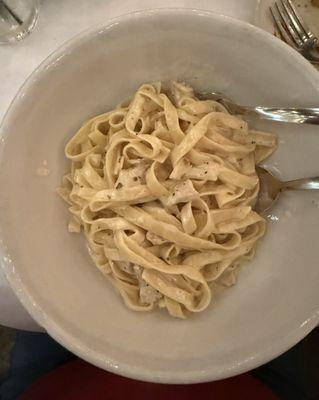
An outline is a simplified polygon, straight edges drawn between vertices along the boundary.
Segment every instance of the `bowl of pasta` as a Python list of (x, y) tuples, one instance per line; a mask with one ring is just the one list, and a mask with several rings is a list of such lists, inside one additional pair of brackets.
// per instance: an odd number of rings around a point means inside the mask
[(258, 164), (264, 164), (283, 179), (318, 174), (316, 156), (319, 140), (315, 128), (250, 120), (230, 114), (218, 101), (200, 99), (198, 92), (210, 90), (223, 92), (242, 104), (278, 106), (313, 106), (319, 102), (319, 78), (316, 72), (302, 57), (272, 36), (243, 22), (204, 11), (180, 9), (159, 9), (124, 15), (104, 26), (77, 36), (46, 59), (30, 77), (15, 98), (1, 126), (0, 169), (0, 234), (1, 264), (12, 287), (27, 310), (50, 335), (77, 355), (102, 368), (136, 379), (170, 383), (190, 383), (221, 379), (249, 370), (282, 353), (301, 339), (318, 323), (319, 307), (318, 287), (319, 277), (312, 240), (319, 235), (318, 210), (319, 198), (313, 193), (285, 193), (268, 215), (259, 215), (253, 208), (259, 193)]

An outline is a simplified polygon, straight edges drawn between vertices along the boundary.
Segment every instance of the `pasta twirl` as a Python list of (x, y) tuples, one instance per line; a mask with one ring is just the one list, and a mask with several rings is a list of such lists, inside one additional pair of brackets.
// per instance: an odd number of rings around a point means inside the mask
[(164, 92), (159, 83), (145, 84), (140, 87), (130, 102), (123, 103), (113, 110), (88, 120), (67, 144), (65, 150), (66, 157), (71, 161), (71, 170), (64, 178), (59, 193), (69, 203), (71, 216), (69, 227), (70, 232), (83, 232), (86, 237), (94, 263), (118, 290), (128, 307), (137, 311), (148, 311), (157, 307), (164, 308), (174, 317), (184, 318), (191, 313), (203, 311), (212, 300), (212, 284), (229, 286), (235, 282), (236, 274), (241, 263), (253, 257), (257, 241), (265, 234), (265, 220), (252, 209), (259, 192), (259, 181), (254, 167), (272, 153), (277, 145), (273, 134), (249, 130), (246, 122), (228, 113), (222, 105), (211, 100), (201, 101), (196, 98), (192, 89), (184, 84), (173, 82), (170, 91)]

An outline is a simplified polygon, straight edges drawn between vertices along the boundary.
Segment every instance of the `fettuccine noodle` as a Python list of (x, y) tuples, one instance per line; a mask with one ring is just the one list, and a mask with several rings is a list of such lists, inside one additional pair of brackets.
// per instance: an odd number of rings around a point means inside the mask
[(71, 216), (69, 231), (85, 234), (94, 263), (118, 290), (129, 308), (138, 311), (148, 311), (158, 307), (167, 309), (171, 316), (183, 318), (193, 312), (203, 311), (211, 302), (214, 284), (229, 286), (234, 283), (239, 264), (253, 257), (257, 241), (265, 234), (265, 220), (252, 209), (259, 192), (259, 181), (254, 167), (272, 153), (277, 145), (273, 134), (249, 130), (246, 122), (228, 113), (222, 105), (212, 100), (199, 101), (190, 87), (174, 82), (165, 94), (160, 83), (142, 85), (131, 100), (104, 114), (96, 116), (85, 123), (66, 145), (65, 154), (71, 162), (71, 170), (64, 178), (59, 193), (69, 204)]

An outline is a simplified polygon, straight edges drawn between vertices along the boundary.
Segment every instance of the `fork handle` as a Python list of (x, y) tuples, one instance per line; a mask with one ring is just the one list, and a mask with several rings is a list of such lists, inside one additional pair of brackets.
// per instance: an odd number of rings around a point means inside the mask
[(314, 190), (314, 189), (318, 190), (319, 188), (319, 177), (313, 177), (311, 178), (306, 178), (294, 180), (286, 182), (284, 182), (281, 188), (281, 191), (292, 190), (307, 190), (309, 189)]
[(319, 125), (319, 108), (272, 108), (259, 106), (255, 107), (246, 107), (232, 104), (230, 107), (230, 104), (226, 104), (227, 107), (231, 108), (231, 112), (237, 114), (253, 116), (265, 119), (290, 123), (295, 123), (310, 124)]

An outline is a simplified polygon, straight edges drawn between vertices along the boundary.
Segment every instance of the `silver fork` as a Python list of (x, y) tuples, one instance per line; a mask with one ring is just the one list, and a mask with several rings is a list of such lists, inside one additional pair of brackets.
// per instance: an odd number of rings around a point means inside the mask
[(258, 118), (276, 121), (292, 123), (309, 124), (319, 125), (319, 108), (275, 108), (259, 106), (252, 107), (239, 105), (234, 102), (223, 94), (216, 92), (197, 92), (196, 95), (200, 100), (213, 100), (219, 102), (227, 109), (229, 113), (238, 115), (256, 117)]
[(316, 46), (318, 39), (309, 28), (297, 11), (291, 0), (278, 0), (270, 8), (270, 12), (274, 21), (274, 23), (282, 38), (285, 42), (291, 46), (311, 62), (319, 65), (319, 52)]

